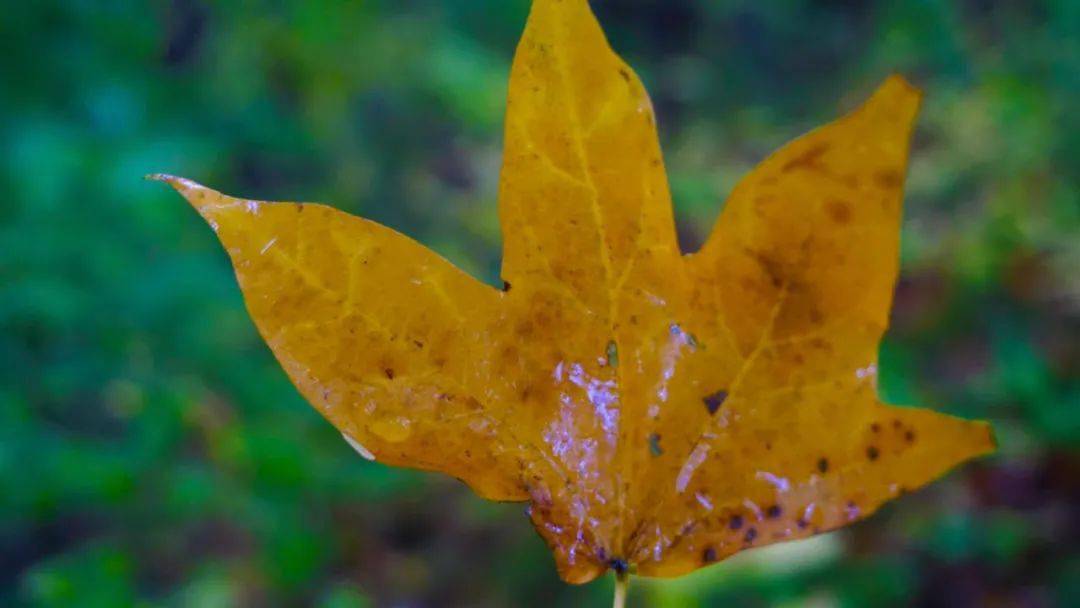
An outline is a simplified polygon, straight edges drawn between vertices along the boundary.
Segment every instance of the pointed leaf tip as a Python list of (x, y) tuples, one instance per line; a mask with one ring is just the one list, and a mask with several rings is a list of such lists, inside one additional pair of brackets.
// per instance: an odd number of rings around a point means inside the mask
[(983, 446), (983, 450), (977, 455), (986, 455), (996, 453), (999, 448), (999, 441), (995, 427), (990, 422), (981, 420), (972, 421), (985, 432), (985, 440)]
[(887, 77), (881, 88), (889, 87), (899, 91), (903, 91), (908, 95), (918, 97), (922, 97), (922, 90), (910, 82), (907, 78), (900, 74), (895, 73)]
[(547, 8), (549, 7), (558, 9), (563, 8), (572, 8), (589, 7), (589, 3), (588, 0), (533, 0), (532, 5), (533, 8)]
[(874, 92), (865, 103), (864, 108), (871, 109), (873, 114), (880, 116), (892, 116), (899, 124), (905, 124), (913, 121), (921, 104), (923, 95), (922, 91), (899, 74), (893, 74), (886, 79)]
[(197, 210), (201, 213), (206, 205), (213, 199), (223, 198), (221, 194), (189, 179), (163, 173), (155, 173), (144, 176), (145, 180), (163, 182), (171, 186), (180, 194)]

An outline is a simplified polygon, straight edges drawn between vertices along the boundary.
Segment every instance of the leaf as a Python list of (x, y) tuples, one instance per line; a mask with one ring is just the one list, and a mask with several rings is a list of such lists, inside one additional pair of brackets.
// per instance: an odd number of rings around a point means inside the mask
[(890, 78), (854, 112), (789, 144), (757, 166), (735, 189), (703, 250), (683, 256), (676, 245), (669, 194), (649, 98), (636, 75), (612, 52), (584, 0), (536, 0), (512, 68), (500, 193), (505, 291), (479, 283), (418, 243), (385, 227), (317, 204), (265, 203), (228, 197), (184, 179), (160, 175), (190, 201), (216, 231), (232, 259), (249, 310), (264, 338), (300, 392), (364, 454), (387, 464), (439, 471), (458, 477), (489, 500), (530, 501), (530, 517), (555, 554), (561, 577), (573, 583), (587, 582), (611, 568), (649, 576), (677, 576), (744, 549), (838, 528), (868, 516), (886, 501), (927, 483), (965, 459), (994, 450), (990, 426), (920, 409), (883, 405), (876, 396), (876, 361), (897, 274), (902, 178), (919, 94), (899, 77)]

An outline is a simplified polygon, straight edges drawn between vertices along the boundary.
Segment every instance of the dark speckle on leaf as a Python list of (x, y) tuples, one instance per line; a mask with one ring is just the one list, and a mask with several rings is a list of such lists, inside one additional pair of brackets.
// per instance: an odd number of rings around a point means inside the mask
[(819, 472), (823, 474), (827, 472), (829, 468), (829, 462), (827, 458), (820, 458), (817, 463), (817, 468)]
[(717, 554), (715, 548), (709, 547), (704, 550), (702, 557), (702, 561), (705, 563), (711, 563), (717, 561)]
[(744, 539), (746, 543), (751, 543), (755, 540), (757, 536), (757, 532), (756, 528), (752, 527), (746, 531)]
[(663, 450), (660, 445), (660, 441), (661, 437), (658, 433), (651, 433), (648, 438), (649, 447), (650, 451), (653, 456), (659, 456), (663, 454)]
[(739, 530), (743, 525), (743, 516), (736, 514), (731, 517), (729, 521), (729, 528), (733, 530)]
[(867, 458), (872, 461), (877, 460), (880, 454), (878, 448), (874, 446), (869, 446), (866, 451)]
[(704, 403), (710, 415), (714, 415), (719, 409), (727, 398), (728, 394), (727, 390), (719, 390), (712, 394), (708, 395), (703, 398)]
[(779, 518), (782, 513), (782, 508), (778, 505), (771, 505), (765, 510), (765, 514), (768, 518), (772, 519)]
[(606, 349), (606, 360), (608, 365), (612, 367), (617, 367), (619, 363), (617, 343), (613, 340), (608, 342)]

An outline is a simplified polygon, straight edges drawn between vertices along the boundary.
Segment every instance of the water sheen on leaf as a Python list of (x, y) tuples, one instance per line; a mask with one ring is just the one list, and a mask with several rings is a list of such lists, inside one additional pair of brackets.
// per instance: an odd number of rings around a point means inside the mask
[(182, 193), (212, 226), (231, 256), (249, 311), (262, 335), (298, 389), (361, 453), (382, 463), (439, 471), (458, 477), (489, 500), (530, 501), (531, 519), (554, 553), (562, 578), (585, 583), (616, 565), (640, 575), (675, 577), (750, 547), (813, 535), (865, 518), (890, 499), (929, 482), (960, 462), (993, 449), (990, 426), (921, 409), (881, 404), (876, 393), (877, 347), (886, 326), (897, 273), (903, 175), (919, 94), (900, 77), (891, 77), (854, 112), (787, 145), (755, 168), (735, 189), (702, 251), (683, 256), (676, 243), (669, 192), (650, 102), (636, 74), (611, 51), (585, 0), (536, 0), (512, 67), (499, 206), (505, 245), (502, 276), (513, 289), (499, 290), (482, 284), (413, 240), (380, 225), (316, 204), (262, 202), (233, 198), (180, 178), (158, 175)]

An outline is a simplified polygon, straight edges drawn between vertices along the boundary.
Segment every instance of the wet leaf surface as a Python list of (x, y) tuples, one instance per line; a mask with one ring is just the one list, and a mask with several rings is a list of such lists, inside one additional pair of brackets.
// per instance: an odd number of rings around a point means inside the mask
[(898, 76), (888, 79), (862, 107), (791, 143), (761, 163), (735, 188), (702, 251), (684, 256), (676, 243), (668, 187), (649, 99), (638, 77), (613, 53), (584, 0), (536, 0), (512, 68), (499, 205), (504, 239), (503, 290), (482, 284), (421, 245), (392, 230), (319, 204), (260, 202), (229, 197), (179, 177), (159, 176), (186, 197), (215, 230), (232, 259), (252, 319), (294, 384), (363, 456), (383, 463), (439, 471), (458, 477), (489, 500), (530, 501), (530, 517), (555, 554), (561, 576), (569, 582), (586, 582), (617, 566), (645, 576), (676, 576), (745, 549), (841, 527), (867, 516), (893, 497), (929, 482), (960, 462), (994, 449), (989, 426), (920, 409), (881, 404), (876, 395), (877, 347), (887, 323), (897, 271), (902, 185), (919, 94)]

